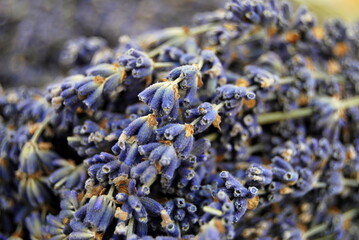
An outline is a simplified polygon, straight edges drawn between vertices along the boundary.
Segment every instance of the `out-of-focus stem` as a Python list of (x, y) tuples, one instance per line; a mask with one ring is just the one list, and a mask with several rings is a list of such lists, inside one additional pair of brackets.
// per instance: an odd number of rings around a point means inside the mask
[[(258, 117), (258, 123), (262, 125), (278, 122), (280, 121), (293, 119), (306, 117), (312, 115), (313, 113), (313, 109), (309, 107), (305, 108), (302, 108), (298, 109), (288, 112), (275, 112), (260, 114)], [(339, 101), (337, 102), (339, 103), (334, 106), (336, 109), (345, 109), (350, 107), (359, 106), (359, 96)]]
[(162, 68), (173, 67), (174, 65), (174, 63), (170, 62), (157, 62), (153, 63), (153, 68)]
[(209, 213), (216, 216), (222, 216), (223, 214), (223, 212), (219, 210), (212, 207), (206, 206), (204, 206), (203, 209), (204, 212)]
[(134, 225), (134, 218), (132, 217), (129, 221), (127, 228), (126, 238), (129, 239), (133, 233)]
[[(313, 227), (304, 233), (303, 232), (303, 237), (304, 239), (308, 239), (310, 237), (323, 231), (327, 228), (329, 224), (327, 223), (321, 223), (323, 224), (319, 224)], [(359, 212), (359, 208), (355, 208), (343, 213), (343, 216), (344, 220), (348, 220), (356, 216)]]
[(306, 239), (309, 237), (314, 235), (323, 231), (328, 227), (328, 223), (324, 223), (317, 225), (310, 229), (306, 232), (303, 234), (303, 238)]
[(148, 52), (148, 54), (147, 55), (152, 58), (159, 54), (161, 51), (167, 47), (171, 46), (175, 46), (179, 45), (185, 41), (186, 37), (176, 37), (178, 38), (173, 38), (169, 40), (157, 47)]
[(40, 126), (36, 131), (32, 137), (30, 141), (31, 142), (34, 144), (36, 144), (37, 141), (40, 136), (46, 127), (49, 123), (51, 119), (51, 114), (49, 114), (40, 124)]
[(201, 25), (197, 27), (188, 28), (186, 32), (186, 27), (172, 28), (170, 29), (173, 33), (172, 37), (170, 38), (164, 43), (149, 52), (148, 55), (151, 57), (153, 57), (160, 53), (163, 49), (169, 46), (175, 46), (180, 44), (184, 42), (189, 37), (201, 34), (209, 31), (217, 27), (215, 24), (204, 24), (206, 25)]
[(258, 117), (258, 123), (262, 125), (269, 124), (281, 121), (286, 120), (294, 119), (308, 116), (312, 115), (313, 111), (311, 108), (300, 108), (302, 109), (297, 109), (290, 112), (275, 112), (260, 114)]

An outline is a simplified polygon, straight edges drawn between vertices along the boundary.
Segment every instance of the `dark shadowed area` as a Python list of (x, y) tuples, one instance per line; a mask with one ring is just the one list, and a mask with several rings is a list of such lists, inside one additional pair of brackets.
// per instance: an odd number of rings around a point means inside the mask
[(0, 6), (0, 84), (7, 86), (25, 85), (30, 86), (40, 86), (58, 76), (64, 70), (58, 67), (59, 52), (67, 40), (82, 36), (100, 36), (107, 40), (110, 46), (116, 44), (118, 37), (122, 35), (135, 35), (149, 30), (172, 26), (190, 24), (193, 16), (196, 12), (213, 10), (224, 4), (222, 0), (208, 0), (204, 1), (192, 0), (136, 0), (132, 1), (126, 0), (35, 0), (28, 1), (17, 0), (1, 0)]

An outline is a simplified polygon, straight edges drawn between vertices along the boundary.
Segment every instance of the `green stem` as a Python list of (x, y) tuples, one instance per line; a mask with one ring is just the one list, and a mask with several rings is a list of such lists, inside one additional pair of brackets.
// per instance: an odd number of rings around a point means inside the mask
[(218, 133), (212, 133), (207, 135), (203, 138), (205, 138), (212, 142), (216, 140), (218, 137), (219, 136)]
[(280, 79), (278, 83), (280, 85), (288, 84), (293, 82), (297, 80), (297, 78), (293, 77), (292, 77), (288, 76), (290, 77), (286, 77), (280, 78)]
[(356, 208), (349, 210), (343, 214), (344, 219), (349, 220), (347, 219), (351, 219), (356, 216), (359, 212), (359, 208)]
[(153, 66), (155, 69), (158, 68), (162, 68), (173, 67), (174, 65), (174, 63), (170, 62), (155, 62), (154, 61)]
[(184, 37), (177, 37), (179, 38), (174, 38), (170, 39), (164, 43), (157, 47), (151, 50), (147, 55), (152, 58), (159, 54), (164, 48), (171, 46), (175, 46), (179, 45), (185, 41), (187, 39)]
[(218, 27), (217, 25), (210, 23), (211, 24), (206, 24), (196, 27), (192, 27), (194, 28), (190, 29), (189, 35), (192, 36), (197, 35), (208, 32), (209, 31)]
[(260, 152), (266, 149), (266, 147), (262, 144), (258, 144), (248, 147), (248, 154), (251, 155), (254, 153)]
[(345, 78), (343, 76), (335, 75), (331, 75), (328, 73), (320, 71), (316, 71), (312, 73), (312, 77), (316, 79), (320, 79), (320, 78), (325, 80), (330, 79), (334, 76), (336, 78), (337, 82), (342, 83), (346, 82), (345, 81)]
[(312, 115), (313, 111), (311, 108), (300, 108), (302, 109), (297, 109), (290, 112), (275, 112), (260, 114), (258, 117), (258, 123), (261, 125), (269, 124), (281, 121), (286, 120), (304, 117)]
[(231, 44), (235, 45), (235, 46), (243, 44), (252, 39), (250, 38), (252, 37), (259, 37), (264, 35), (265, 33), (263, 29), (260, 30), (259, 31), (255, 25), (253, 28), (242, 36), (238, 38), (233, 40)]
[(183, 76), (181, 76), (179, 77), (173, 81), (168, 83), (175, 85), (176, 85), (182, 81), (184, 79)]
[(303, 238), (306, 239), (314, 235), (323, 231), (328, 227), (328, 223), (323, 223), (318, 225), (317, 225), (310, 229), (304, 233), (303, 234)]
[(39, 124), (41, 124), (40, 126), (36, 131), (30, 140), (31, 143), (36, 144), (37, 141), (40, 136), (45, 129), (47, 125), (48, 125), (51, 120), (51, 114), (50, 114)]
[(359, 185), (359, 181), (358, 181), (354, 179), (345, 179), (347, 178), (343, 179), (343, 183), (345, 186), (354, 187), (358, 187)]
[(344, 109), (356, 106), (359, 106), (359, 96), (358, 96), (344, 100), (340, 101), (338, 106), (340, 109)]
[(168, 40), (164, 43), (149, 52), (148, 55), (152, 58), (154, 57), (162, 51), (165, 47), (178, 45), (186, 41), (188, 37), (189, 37), (205, 33), (217, 27), (216, 25), (212, 24), (205, 24), (200, 26), (191, 28), (190, 27), (189, 32), (184, 31), (184, 27), (180, 27), (176, 29), (174, 27), (172, 30), (175, 34)]
[(217, 111), (222, 108), (225, 104), (226, 103), (222, 102), (218, 104), (213, 107), (215, 111)]
[(86, 197), (86, 193), (81, 200), (80, 205), (81, 206), (83, 206), (88, 198)]
[[(258, 123), (262, 125), (273, 123), (285, 120), (307, 117), (313, 114), (313, 109), (309, 107), (305, 108), (302, 108), (298, 109), (288, 112), (275, 112), (260, 114), (258, 117)], [(334, 106), (337, 110), (341, 109), (345, 109), (350, 107), (359, 106), (359, 96), (358, 96), (351, 98), (340, 101)]]
[[(306, 239), (307, 239), (312, 236), (319, 233), (324, 231), (328, 226), (330, 224), (326, 223), (322, 223), (315, 226), (304, 233), (303, 234), (303, 238)], [(359, 212), (359, 208), (355, 208), (343, 213), (343, 216), (344, 220), (348, 220), (351, 219), (356, 216)]]
[(319, 182), (315, 183), (313, 187), (316, 188), (323, 188), (327, 187), (327, 184), (324, 182)]
[[(359, 182), (357, 180), (353, 179), (351, 179), (343, 178), (342, 181), (344, 186), (351, 187), (355, 187), (359, 186)], [(314, 188), (324, 188), (328, 186), (328, 184), (324, 182), (317, 182), (314, 184)]]
[(219, 210), (208, 206), (204, 206), (203, 209), (204, 212), (209, 213), (216, 216), (222, 216), (223, 214), (223, 212)]
[[(180, 229), (179, 222), (177, 221), (175, 221), (175, 223), (178, 229)], [(181, 239), (181, 231), (179, 231), (179, 234), (178, 239)]]
[(23, 233), (22, 234), (23, 230), (23, 226), (22, 223), (19, 223), (17, 227), (16, 228), (15, 233), (14, 231), (12, 235), (11, 233), (11, 237), (17, 238), (21, 239), (19, 238), (22, 237)]
[(112, 197), (113, 197), (113, 193), (115, 189), (114, 185), (112, 185), (107, 195), (107, 196)]
[(59, 181), (54, 185), (54, 189), (57, 190), (62, 186), (63, 186), (63, 184), (69, 179), (65, 177), (61, 178), (63, 179), (59, 179), (61, 180)]
[(202, 117), (199, 117), (197, 118), (190, 123), (190, 125), (194, 125), (193, 126), (200, 121)]
[(134, 218), (132, 217), (129, 221), (127, 228), (126, 238), (129, 239), (133, 233), (134, 225)]
[(67, 139), (68, 142), (77, 141), (82, 141), (82, 138), (78, 136), (68, 136)]

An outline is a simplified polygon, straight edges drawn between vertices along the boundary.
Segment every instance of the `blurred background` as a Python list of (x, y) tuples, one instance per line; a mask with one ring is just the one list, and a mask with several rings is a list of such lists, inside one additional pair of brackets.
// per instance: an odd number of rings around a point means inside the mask
[[(128, 35), (132, 36), (149, 30), (172, 26), (190, 24), (195, 13), (203, 11), (210, 11), (223, 6), (226, 1), (222, 0), (0, 0), (0, 85), (7, 87), (23, 85), (36, 87), (42, 85), (60, 75), (63, 71), (58, 63), (59, 54), (66, 41), (81, 36), (98, 36), (104, 38), (109, 46), (115, 46), (120, 35)], [(359, 18), (359, 0), (292, 0), (296, 4), (303, 4), (318, 15), (319, 20), (336, 17), (351, 22)]]

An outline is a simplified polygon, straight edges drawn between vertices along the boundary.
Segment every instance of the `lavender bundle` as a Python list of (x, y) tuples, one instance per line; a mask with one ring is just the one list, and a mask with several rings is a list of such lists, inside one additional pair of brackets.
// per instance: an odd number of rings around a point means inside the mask
[(46, 89), (1, 89), (0, 100), (0, 201), (0, 239), (167, 239), (354, 239), (358, 236), (359, 190), (359, 36), (358, 25), (347, 26), (339, 20), (332, 20), (318, 26), (314, 16), (304, 7), (294, 10), (288, 2), (272, 0), (231, 0), (224, 8), (195, 16), (192, 26), (168, 28), (143, 34), (133, 39), (125, 36), (120, 38), (117, 47), (111, 48), (100, 38), (75, 39), (65, 46), (60, 60), (72, 68), (68, 76), (59, 78)]

